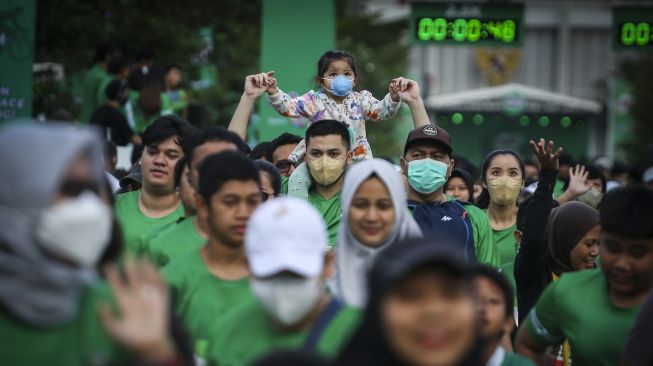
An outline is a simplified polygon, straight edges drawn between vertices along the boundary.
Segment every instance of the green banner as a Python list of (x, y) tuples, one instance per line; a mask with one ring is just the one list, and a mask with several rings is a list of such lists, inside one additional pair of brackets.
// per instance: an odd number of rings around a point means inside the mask
[[(304, 1), (300, 0), (263, 0), (261, 65), (261, 71), (275, 70), (279, 88), (290, 95), (301, 95), (314, 88), (314, 79), (317, 69), (317, 62), (322, 53), (335, 47), (335, 10), (333, 0)], [(259, 141), (266, 141), (274, 138), (285, 131), (303, 136), (308, 123), (307, 119), (290, 119), (282, 116), (273, 109), (264, 95), (260, 100), (260, 119), (252, 121), (255, 138)]]
[(33, 58), (36, 0), (23, 0), (19, 1), (9, 0), (0, 0), (0, 122), (22, 118), (31, 118), (32, 104), (32, 68)]

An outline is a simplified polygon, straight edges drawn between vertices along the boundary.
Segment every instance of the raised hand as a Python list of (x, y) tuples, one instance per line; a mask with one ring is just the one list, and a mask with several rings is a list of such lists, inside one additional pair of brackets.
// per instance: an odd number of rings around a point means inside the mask
[(569, 172), (569, 185), (567, 191), (574, 197), (578, 196), (589, 191), (592, 186), (587, 182), (587, 178), (590, 172), (586, 170), (584, 166), (580, 165), (576, 165), (575, 169), (572, 167)]
[(559, 170), (559, 162), (558, 160), (563, 151), (562, 147), (558, 148), (555, 153), (553, 153), (554, 145), (554, 141), (549, 141), (547, 146), (546, 142), (542, 137), (537, 143), (532, 140), (530, 141), (530, 145), (532, 150), (536, 156), (539, 162), (542, 169), (548, 169)]
[(276, 86), (277, 82), (273, 76), (275, 72), (270, 70), (269, 72), (250, 75), (246, 77), (244, 90), (246, 95), (252, 97), (258, 97), (265, 92), (269, 94), (275, 94), (277, 90)]
[(115, 267), (106, 267), (105, 273), (118, 307), (116, 315), (107, 304), (100, 304), (98, 309), (101, 320), (108, 333), (120, 344), (133, 351), (143, 359), (150, 360), (162, 360), (174, 358), (175, 352), (169, 341), (169, 295), (167, 286), (153, 265), (146, 261), (139, 261), (129, 258), (125, 261), (125, 276), (121, 276)]
[(421, 94), (418, 83), (413, 80), (400, 77), (392, 80), (389, 87), (390, 94), (394, 102), (401, 100), (409, 104), (417, 101), (421, 99)]

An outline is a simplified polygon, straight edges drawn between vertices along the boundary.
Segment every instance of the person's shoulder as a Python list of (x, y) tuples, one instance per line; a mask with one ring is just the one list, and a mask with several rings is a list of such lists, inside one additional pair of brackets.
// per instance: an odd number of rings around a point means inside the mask
[(165, 266), (161, 270), (164, 277), (169, 283), (176, 283), (183, 280), (188, 276), (196, 275), (200, 273), (200, 269), (198, 266), (204, 266), (200, 253), (201, 248), (184, 254), (177, 258), (171, 261)]
[(130, 191), (132, 192), (127, 192), (119, 194), (117, 194), (114, 198), (116, 207), (134, 202), (137, 202), (138, 195), (140, 191)]
[(585, 286), (596, 283), (604, 281), (604, 275), (600, 269), (588, 269), (584, 270), (564, 273), (559, 279), (556, 283), (561, 288), (568, 288), (573, 290), (580, 286)]

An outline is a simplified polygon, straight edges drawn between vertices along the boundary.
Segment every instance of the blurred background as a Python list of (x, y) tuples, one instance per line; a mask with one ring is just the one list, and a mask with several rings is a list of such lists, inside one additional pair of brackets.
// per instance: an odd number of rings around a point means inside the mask
[[(392, 78), (402, 75), (419, 81), (430, 119), (451, 132), (454, 151), (477, 165), (488, 151), (501, 147), (528, 153), (528, 139), (543, 137), (561, 143), (576, 160), (626, 161), (642, 168), (653, 163), (653, 96), (653, 2), (605, 0), (567, 1), (454, 1), (354, 0), (150, 1), (0, 0), (0, 121), (28, 117), (86, 122), (84, 79), (95, 64), (98, 46), (110, 51), (107, 73), (128, 83), (133, 114), (146, 123), (162, 113), (180, 113), (192, 123), (227, 125), (241, 95), (245, 75), (274, 69), (282, 90), (300, 95), (315, 87), (316, 62), (323, 52), (336, 47), (355, 54), (360, 72), (358, 85), (382, 99)], [(406, 134), (413, 124), (406, 107), (391, 121), (367, 125), (375, 156), (398, 160)], [(286, 130), (302, 136), (308, 121), (280, 118), (262, 97), (250, 124), (249, 144), (270, 140)], [(184, 90), (184, 105), (167, 104), (163, 96), (167, 91), (171, 67), (180, 71), (180, 83), (175, 90)], [(154, 79), (163, 102), (146, 103), (150, 79)]]

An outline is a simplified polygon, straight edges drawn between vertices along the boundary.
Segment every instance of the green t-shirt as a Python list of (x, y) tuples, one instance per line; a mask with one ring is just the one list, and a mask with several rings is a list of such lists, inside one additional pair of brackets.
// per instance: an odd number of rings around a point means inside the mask
[(556, 179), (556, 180), (553, 193), (554, 197), (557, 198), (560, 196), (565, 192), (564, 187), (565, 183), (564, 181), (560, 179)]
[(117, 195), (115, 198), (115, 215), (122, 228), (123, 239), (125, 244), (125, 253), (138, 254), (138, 250), (142, 246), (141, 242), (150, 231), (175, 221), (184, 216), (184, 212), (183, 205), (180, 203), (177, 209), (171, 213), (163, 217), (157, 218), (151, 218), (144, 215), (141, 211), (138, 204), (140, 190)]
[(228, 314), (254, 299), (250, 289), (249, 278), (245, 278), (237, 280), (223, 280), (210, 273), (200, 254), (200, 248), (190, 252), (175, 260), (163, 269), (163, 274), (172, 290), (175, 310), (184, 322), (192, 337), (195, 351), (200, 357), (205, 357), (206, 349), (210, 344), (211, 336), (216, 329), (222, 329), (221, 325)]
[(498, 250), (500, 263), (502, 265), (509, 263), (514, 263), (517, 251), (517, 243), (515, 238), (514, 233), (516, 229), (516, 224), (508, 228), (500, 230), (496, 230), (492, 229), (493, 233), (493, 238)]
[[(285, 349), (298, 349), (302, 348), (311, 329), (292, 331), (283, 331), (275, 327), (258, 301), (253, 301), (230, 315), (224, 322), (222, 329), (216, 332), (215, 341), (209, 349), (209, 365), (238, 366), (250, 365), (257, 360), (276, 350)], [(351, 307), (345, 306), (331, 319), (316, 344), (316, 351), (324, 357), (335, 357), (347, 342), (358, 324), (361, 312)]]
[(98, 101), (97, 95), (101, 86), (111, 81), (111, 76), (99, 64), (95, 64), (85, 75), (83, 81), (83, 100), (80, 121), (85, 124), (88, 124), (95, 109), (101, 105)]
[(194, 216), (182, 218), (175, 222), (167, 225), (156, 231), (151, 233), (143, 240), (141, 252), (152, 259), (155, 265), (160, 268), (168, 264), (170, 261), (180, 257), (189, 252), (199, 249), (206, 241), (196, 230)]
[(625, 309), (615, 307), (608, 296), (606, 279), (600, 269), (593, 269), (564, 274), (559, 280), (548, 286), (525, 320), (527, 329), (531, 337), (539, 343), (550, 345), (560, 345), (567, 337), (572, 351), (572, 360), (574, 365), (619, 365), (622, 352), (630, 330), (634, 324), (640, 305)]
[(5, 310), (0, 310), (0, 364), (5, 365), (37, 366), (41, 365), (60, 366), (104, 365), (109, 362), (114, 362), (124, 358), (127, 352), (113, 341), (104, 329), (97, 312), (97, 304), (101, 301), (112, 303), (110, 292), (105, 283), (99, 282), (84, 290), (81, 296), (76, 316), (71, 320), (61, 325), (46, 327), (32, 327), (10, 315)]
[(329, 249), (334, 249), (336, 245), (340, 221), (342, 216), (341, 211), (341, 192), (339, 192), (329, 199), (325, 199), (314, 190), (310, 190), (308, 198), (309, 202), (320, 212), (325, 221), (329, 238), (328, 239), (328, 245)]
[(530, 360), (518, 354), (513, 353), (509, 352), (506, 352), (503, 360), (501, 364), (501, 366), (535, 366), (535, 364)]

